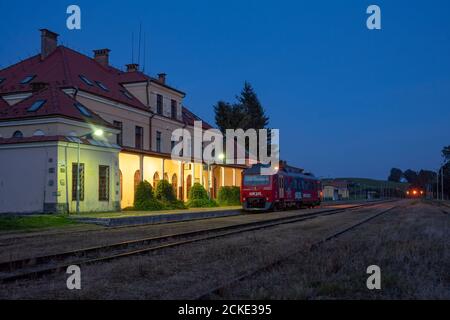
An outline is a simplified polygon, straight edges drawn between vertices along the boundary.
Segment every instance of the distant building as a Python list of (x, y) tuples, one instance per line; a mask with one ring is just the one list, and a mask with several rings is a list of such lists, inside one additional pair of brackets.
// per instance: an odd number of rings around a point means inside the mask
[(347, 181), (343, 180), (323, 180), (322, 183), (323, 195), (323, 199), (326, 200), (331, 201), (344, 200), (349, 199), (349, 192), (348, 185)]

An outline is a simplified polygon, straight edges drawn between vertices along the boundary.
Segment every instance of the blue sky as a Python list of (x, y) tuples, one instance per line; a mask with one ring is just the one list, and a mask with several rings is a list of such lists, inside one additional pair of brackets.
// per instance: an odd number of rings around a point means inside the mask
[[(169, 84), (187, 92), (186, 105), (207, 121), (214, 122), (213, 105), (219, 100), (233, 101), (246, 79), (254, 86), (270, 118), (270, 127), (280, 128), (282, 157), (292, 164), (307, 168), (320, 176), (353, 176), (386, 178), (391, 167), (419, 169), (424, 168), (432, 169), (438, 167), (442, 146), (450, 144), (450, 34), (450, 1), (369, 1), (357, 0), (327, 1), (205, 1), (42, 1), (0, 2), (0, 68), (39, 52), (39, 28), (46, 27), (60, 34), (60, 42), (91, 56), (93, 48), (111, 48), (111, 64), (121, 68), (131, 61), (131, 33), (137, 38), (140, 21), (147, 37), (146, 71), (152, 74), (167, 72)], [(70, 31), (65, 27), (66, 7), (71, 4), (80, 5), (82, 12), (82, 31)], [(371, 4), (380, 5), (382, 13), (382, 31), (371, 31), (366, 28), (366, 7)]]

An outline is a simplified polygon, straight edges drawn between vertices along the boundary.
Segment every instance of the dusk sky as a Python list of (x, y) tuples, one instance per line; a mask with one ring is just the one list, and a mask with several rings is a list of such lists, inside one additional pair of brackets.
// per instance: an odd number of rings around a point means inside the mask
[[(270, 127), (280, 129), (282, 157), (290, 163), (312, 171), (318, 176), (387, 178), (391, 167), (418, 169), (436, 169), (441, 160), (440, 151), (444, 145), (450, 145), (450, 1), (365, 1), (361, 0), (323, 1), (128, 1), (0, 1), (0, 69), (37, 53), (40, 47), (39, 28), (47, 28), (60, 34), (60, 43), (91, 56), (93, 49), (110, 48), (112, 65), (122, 69), (132, 60), (131, 33), (135, 39), (135, 62), (137, 62), (137, 41), (140, 21), (146, 36), (146, 74), (167, 73), (169, 84), (186, 92), (185, 105), (210, 123), (214, 123), (213, 105), (219, 100), (233, 101), (246, 79), (253, 85), (270, 119)], [(69, 31), (66, 27), (66, 7), (71, 4), (80, 5), (82, 14), (82, 30)], [(382, 14), (382, 30), (367, 30), (366, 25), (366, 8), (372, 4), (380, 5)]]

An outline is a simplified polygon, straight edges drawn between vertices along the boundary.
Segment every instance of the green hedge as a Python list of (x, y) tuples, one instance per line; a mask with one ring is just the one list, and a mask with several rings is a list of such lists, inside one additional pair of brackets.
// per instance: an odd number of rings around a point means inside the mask
[(203, 186), (199, 183), (195, 183), (191, 188), (189, 194), (189, 199), (186, 205), (190, 208), (217, 207), (218, 205), (214, 200), (210, 200), (208, 196), (207, 192)]
[(234, 206), (239, 205), (241, 204), (240, 199), (240, 189), (239, 187), (231, 186), (224, 186), (219, 189), (218, 196), (218, 203), (222, 206)]
[(166, 180), (160, 180), (157, 184), (155, 192), (155, 198), (163, 202), (173, 202), (177, 200), (172, 185)]
[(134, 197), (134, 210), (161, 210), (164, 206), (154, 198), (153, 191), (152, 187), (148, 181), (142, 181), (137, 185), (136, 190)]

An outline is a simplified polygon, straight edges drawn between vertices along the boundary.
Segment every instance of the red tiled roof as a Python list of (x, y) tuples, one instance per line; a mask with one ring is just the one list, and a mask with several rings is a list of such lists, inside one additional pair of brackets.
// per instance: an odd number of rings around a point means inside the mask
[(213, 128), (210, 124), (203, 120), (186, 108), (184, 107), (182, 107), (182, 112), (183, 120), (187, 125), (194, 126), (194, 121), (202, 121), (203, 129), (207, 130)]
[[(99, 125), (111, 127), (111, 125), (85, 106), (91, 115), (90, 117), (84, 116), (75, 105), (77, 101), (65, 93), (53, 83), (48, 87), (43, 89), (35, 93), (29, 97), (14, 105), (0, 108), (0, 121), (7, 120), (30, 118), (39, 118), (53, 116), (63, 116), (69, 118)], [(39, 100), (46, 101), (40, 108), (35, 111), (27, 111), (33, 104)]]
[[(75, 87), (81, 90), (97, 95), (128, 105), (148, 111), (148, 108), (136, 98), (129, 99), (121, 92), (125, 89), (121, 84), (124, 72), (110, 66), (104, 66), (89, 57), (63, 46), (58, 46), (49, 56), (42, 60), (39, 54), (0, 71), (0, 78), (6, 78), (0, 85), (0, 94), (31, 91), (31, 83), (36, 82), (52, 82), (62, 87)], [(35, 76), (31, 82), (27, 84), (20, 84), (21, 81), (28, 76)], [(85, 83), (79, 76), (82, 75), (89, 79), (93, 84), (92, 86)], [(99, 81), (108, 88), (108, 91), (103, 90), (94, 81)]]
[[(131, 95), (131, 100), (123, 94), (124, 86), (121, 84), (145, 81), (149, 80), (176, 91), (184, 95), (183, 92), (161, 83), (157, 80), (139, 71), (131, 72), (124, 72), (110, 66), (103, 66), (93, 59), (89, 57), (64, 46), (59, 46), (48, 56), (42, 60), (40, 54), (29, 58), (0, 71), (0, 78), (5, 78), (0, 84), (0, 95), (25, 92), (32, 92), (31, 84), (36, 82), (51, 83), (53, 87), (51, 91), (58, 96), (62, 96), (55, 92), (56, 88), (75, 88), (143, 110), (151, 112), (147, 106)], [(25, 104), (20, 106), (23, 108), (16, 108), (5, 110), (11, 108), (0, 96), (0, 110), (6, 111), (0, 113), (0, 119), (33, 116), (26, 112)], [(182, 122), (191, 125), (197, 120), (201, 119), (183, 106), (182, 111)], [(73, 111), (64, 106), (59, 109), (65, 116), (69, 112), (73, 117)], [(35, 76), (27, 85), (19, 83), (28, 76)], [(79, 76), (84, 76), (92, 82), (93, 86), (86, 84)], [(202, 119), (204, 130), (213, 127)], [(96, 81), (101, 82), (108, 90), (104, 90), (97, 85)], [(57, 108), (54, 104), (51, 108), (55, 113)], [(27, 98), (27, 104), (28, 108), (31, 104)]]

